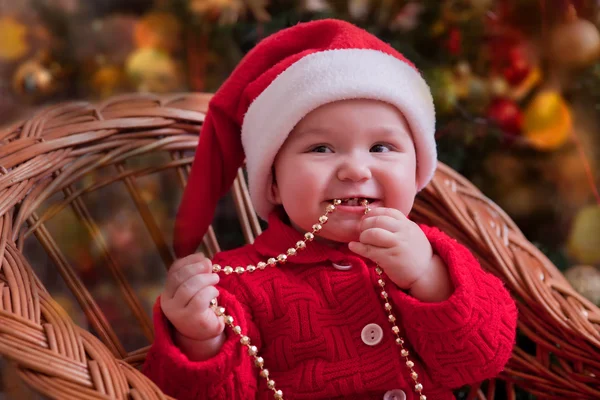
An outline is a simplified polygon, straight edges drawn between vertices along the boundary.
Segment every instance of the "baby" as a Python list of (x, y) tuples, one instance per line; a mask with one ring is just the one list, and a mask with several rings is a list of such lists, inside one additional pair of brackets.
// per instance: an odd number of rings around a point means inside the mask
[[(417, 193), (429, 182), (436, 168), (435, 118), (430, 89), (411, 63), (385, 43), (347, 22), (324, 20), (295, 25), (262, 41), (248, 54), (211, 100), (188, 183), (176, 221), (175, 248), (179, 259), (170, 267), (165, 287), (154, 308), (155, 338), (143, 370), (166, 393), (179, 399), (453, 399), (452, 389), (497, 375), (509, 359), (515, 338), (517, 311), (514, 303), (499, 279), (484, 271), (467, 249), (437, 229), (413, 223), (408, 217)], [(195, 252), (212, 219), (217, 200), (228, 190), (245, 159), (251, 198), (259, 216), (268, 221), (268, 228), (250, 245), (217, 254), (212, 261)], [(226, 321), (212, 299), (216, 298), (228, 317)]]

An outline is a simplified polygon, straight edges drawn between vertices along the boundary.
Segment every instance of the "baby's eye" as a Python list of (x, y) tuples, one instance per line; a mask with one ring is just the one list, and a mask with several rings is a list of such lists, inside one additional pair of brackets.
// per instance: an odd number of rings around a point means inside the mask
[(371, 152), (382, 153), (391, 151), (391, 147), (390, 145), (382, 144), (377, 144), (373, 146), (372, 146), (370, 150)]
[(324, 145), (318, 145), (320, 146), (316, 146), (311, 149), (311, 152), (320, 153), (328, 153), (332, 152), (330, 148)]

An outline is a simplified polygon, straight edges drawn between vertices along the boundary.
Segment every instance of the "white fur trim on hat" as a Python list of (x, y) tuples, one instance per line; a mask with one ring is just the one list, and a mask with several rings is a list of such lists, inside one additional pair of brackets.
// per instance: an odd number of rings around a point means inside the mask
[(377, 50), (367, 49), (341, 49), (323, 51), (307, 55), (293, 64), (273, 80), (269, 86), (253, 101), (244, 117), (241, 137), (246, 159), (250, 194), (257, 213), (262, 218), (266, 220), (274, 205), (267, 199), (272, 181), (271, 169), (275, 156), (296, 124), (311, 111), (325, 104), (338, 100), (362, 98), (384, 101), (396, 106), (407, 119), (414, 139), (417, 159), (417, 179), (419, 191), (429, 182), (435, 171), (437, 160), (435, 137), (435, 114), (432, 96), (429, 87), (416, 69), (397, 58)]

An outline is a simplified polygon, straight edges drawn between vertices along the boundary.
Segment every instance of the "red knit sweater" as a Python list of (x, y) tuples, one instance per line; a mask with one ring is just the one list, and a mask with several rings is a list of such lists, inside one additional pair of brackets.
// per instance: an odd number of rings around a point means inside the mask
[[(395, 341), (380, 298), (373, 262), (351, 253), (344, 244), (335, 249), (316, 242), (312, 242), (282, 266), (240, 275), (223, 276), (219, 284), (220, 302), (258, 347), (272, 378), (286, 399), (367, 399), (398, 398), (390, 395), (404, 392), (408, 400), (419, 399)], [(467, 249), (437, 229), (421, 226), (435, 251), (447, 264), (455, 290), (451, 297), (441, 303), (424, 303), (406, 294), (389, 281), (387, 287), (401, 330), (428, 400), (454, 398), (450, 389), (498, 375), (510, 356), (515, 338), (517, 314), (515, 304), (499, 279), (484, 271)], [(258, 373), (236, 335), (230, 334), (220, 353), (204, 362), (191, 362), (172, 342), (172, 327), (162, 313), (157, 300), (154, 310), (155, 340), (149, 352), (143, 370), (165, 393), (180, 399), (272, 399), (272, 392)], [(302, 238), (301, 234), (285, 224), (273, 213), (269, 221), (269, 227), (253, 244), (218, 254), (213, 261), (221, 265), (246, 266), (279, 254)], [(367, 345), (360, 336), (367, 324), (375, 324), (383, 329), (383, 339), (376, 345)], [(333, 264), (352, 265), (348, 270), (335, 269)]]

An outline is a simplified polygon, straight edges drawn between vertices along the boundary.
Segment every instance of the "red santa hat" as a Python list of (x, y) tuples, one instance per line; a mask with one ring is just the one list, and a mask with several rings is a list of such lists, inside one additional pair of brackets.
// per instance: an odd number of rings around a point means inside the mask
[(211, 100), (201, 133), (190, 175), (176, 219), (174, 240), (176, 255), (180, 257), (193, 253), (200, 243), (212, 220), (218, 200), (230, 189), (238, 169), (245, 159), (251, 198), (258, 215), (265, 220), (273, 207), (268, 195), (272, 181), (271, 169), (276, 154), (296, 124), (307, 114), (320, 106), (338, 100), (359, 98), (380, 100), (395, 106), (402, 112), (410, 127), (417, 155), (417, 181), (420, 190), (430, 181), (436, 167), (437, 157), (434, 138), (435, 115), (432, 97), (428, 86), (412, 63), (391, 47), (366, 31), (346, 22), (337, 20), (320, 20), (297, 25), (274, 34), (262, 41), (248, 53)]

